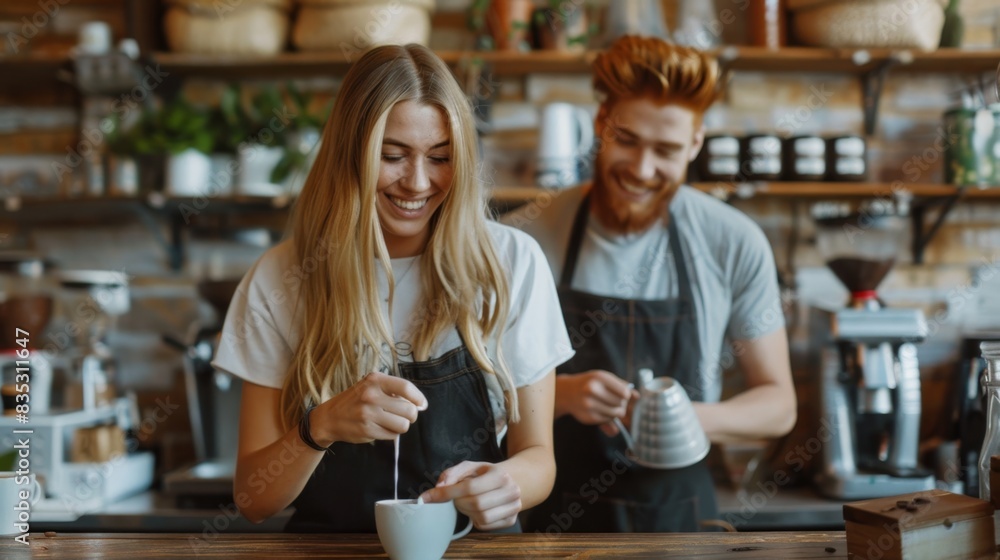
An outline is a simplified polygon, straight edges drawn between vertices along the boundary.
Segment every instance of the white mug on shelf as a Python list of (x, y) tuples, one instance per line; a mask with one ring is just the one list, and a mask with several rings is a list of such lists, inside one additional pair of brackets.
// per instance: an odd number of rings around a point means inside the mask
[(593, 124), (589, 113), (582, 108), (566, 103), (553, 103), (546, 106), (542, 112), (539, 137), (536, 182), (541, 187), (566, 187), (574, 185), (579, 181), (578, 165), (582, 157), (586, 157), (593, 143)]
[(5, 536), (17, 535), (26, 532), (31, 516), (31, 508), (42, 496), (42, 490), (33, 473), (26, 475), (10, 471), (0, 471), (0, 535)]
[(82, 24), (79, 30), (77, 48), (79, 53), (90, 55), (99, 55), (108, 53), (112, 48), (112, 34), (110, 26), (106, 22), (100, 21), (93, 21)]

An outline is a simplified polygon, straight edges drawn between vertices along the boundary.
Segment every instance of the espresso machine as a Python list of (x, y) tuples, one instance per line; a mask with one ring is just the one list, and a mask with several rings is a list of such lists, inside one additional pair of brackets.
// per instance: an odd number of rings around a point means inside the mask
[(221, 500), (231, 500), (237, 450), (238, 426), (242, 384), (241, 380), (214, 368), (211, 364), (216, 352), (222, 327), (229, 304), (241, 279), (201, 280), (197, 285), (198, 296), (212, 306), (215, 321), (196, 321), (190, 325), (185, 342), (166, 335), (162, 340), (184, 353), (184, 375), (194, 447), (197, 464), (167, 473), (164, 480), (164, 491), (175, 498), (179, 507), (217, 507)]
[(851, 294), (847, 306), (839, 309), (814, 309), (810, 322), (813, 342), (819, 345), (817, 369), (820, 376), (820, 421), (830, 436), (823, 441), (821, 464), (816, 481), (821, 493), (833, 499), (858, 500), (934, 489), (934, 475), (918, 463), (921, 408), (921, 386), (916, 345), (928, 336), (928, 324), (921, 309), (886, 308), (875, 291), (892, 268), (905, 239), (906, 220), (888, 208), (871, 208), (845, 213), (843, 207), (835, 207), (832, 212), (814, 212), (819, 250), (831, 270)]

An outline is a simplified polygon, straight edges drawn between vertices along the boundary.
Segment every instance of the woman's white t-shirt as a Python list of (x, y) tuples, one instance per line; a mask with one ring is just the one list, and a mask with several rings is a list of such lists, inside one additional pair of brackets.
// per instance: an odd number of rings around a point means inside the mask
[[(213, 366), (250, 382), (270, 388), (281, 388), (301, 337), (300, 312), (295, 312), (304, 275), (322, 273), (328, 255), (319, 250), (313, 259), (297, 264), (292, 242), (286, 241), (266, 251), (248, 272), (236, 290), (229, 308)], [(510, 306), (506, 323), (502, 331), (502, 349), (505, 360), (517, 387), (531, 385), (574, 355), (561, 313), (554, 283), (547, 261), (536, 241), (528, 235), (513, 228), (490, 221), (487, 228), (510, 285)], [(407, 351), (414, 330), (421, 325), (419, 278), (421, 261), (419, 257), (392, 259), (392, 268), (396, 283), (391, 316), (399, 359), (404, 362), (413, 360)], [(501, 387), (494, 375), (485, 375), (498, 433), (505, 433), (506, 415)], [(443, 332), (433, 346), (430, 359), (436, 358), (463, 344), (455, 328)], [(388, 282), (380, 267), (376, 267), (379, 291), (384, 302), (388, 297)], [(487, 355), (496, 363), (496, 338), (487, 341)], [(384, 303), (383, 313), (387, 312), (388, 303)]]

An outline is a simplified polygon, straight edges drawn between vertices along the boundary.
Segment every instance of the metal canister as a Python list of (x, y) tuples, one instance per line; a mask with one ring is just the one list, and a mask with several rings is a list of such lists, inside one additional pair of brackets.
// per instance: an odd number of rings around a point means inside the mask
[(1000, 104), (994, 104), (984, 109), (958, 108), (947, 111), (944, 116), (944, 125), (946, 142), (944, 153), (944, 183), (963, 186), (969, 185), (983, 187), (1000, 185), (1000, 115)]

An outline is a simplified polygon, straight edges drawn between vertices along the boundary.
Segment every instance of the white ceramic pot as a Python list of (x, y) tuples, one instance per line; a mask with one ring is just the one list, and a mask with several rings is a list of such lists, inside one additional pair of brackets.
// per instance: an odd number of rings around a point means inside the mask
[(285, 189), (282, 185), (275, 184), (270, 181), (270, 176), (274, 168), (284, 155), (284, 149), (280, 147), (267, 147), (257, 144), (243, 144), (237, 157), (239, 168), (237, 182), (237, 188), (238, 194), (250, 196), (277, 196), (283, 194)]
[(208, 155), (194, 149), (189, 149), (180, 153), (171, 155), (166, 159), (165, 184), (166, 193), (170, 196), (197, 196), (204, 195), (208, 185), (211, 173), (211, 161)]
[(376, 45), (417, 43), (426, 45), (429, 40), (431, 26), (430, 15), (434, 8), (434, 0), (397, 0), (375, 1), (353, 0), (301, 0), (301, 8), (295, 22), (292, 34), (293, 43), (300, 50), (328, 50), (340, 52), (353, 60), (370, 47)]
[(108, 194), (120, 196), (134, 196), (138, 193), (139, 185), (139, 175), (138, 164), (133, 157), (113, 155), (108, 158), (109, 175)]
[(305, 156), (305, 165), (292, 170), (291, 174), (285, 182), (289, 194), (296, 196), (300, 193), (315, 161), (320, 148), (321, 131), (315, 129), (306, 129), (289, 134), (288, 143), (289, 149), (296, 150)]
[(207, 191), (210, 196), (218, 197), (221, 196), (229, 196), (233, 194), (235, 179), (238, 169), (236, 165), (236, 159), (233, 155), (221, 153), (217, 153), (210, 156), (211, 166), (210, 178)]

